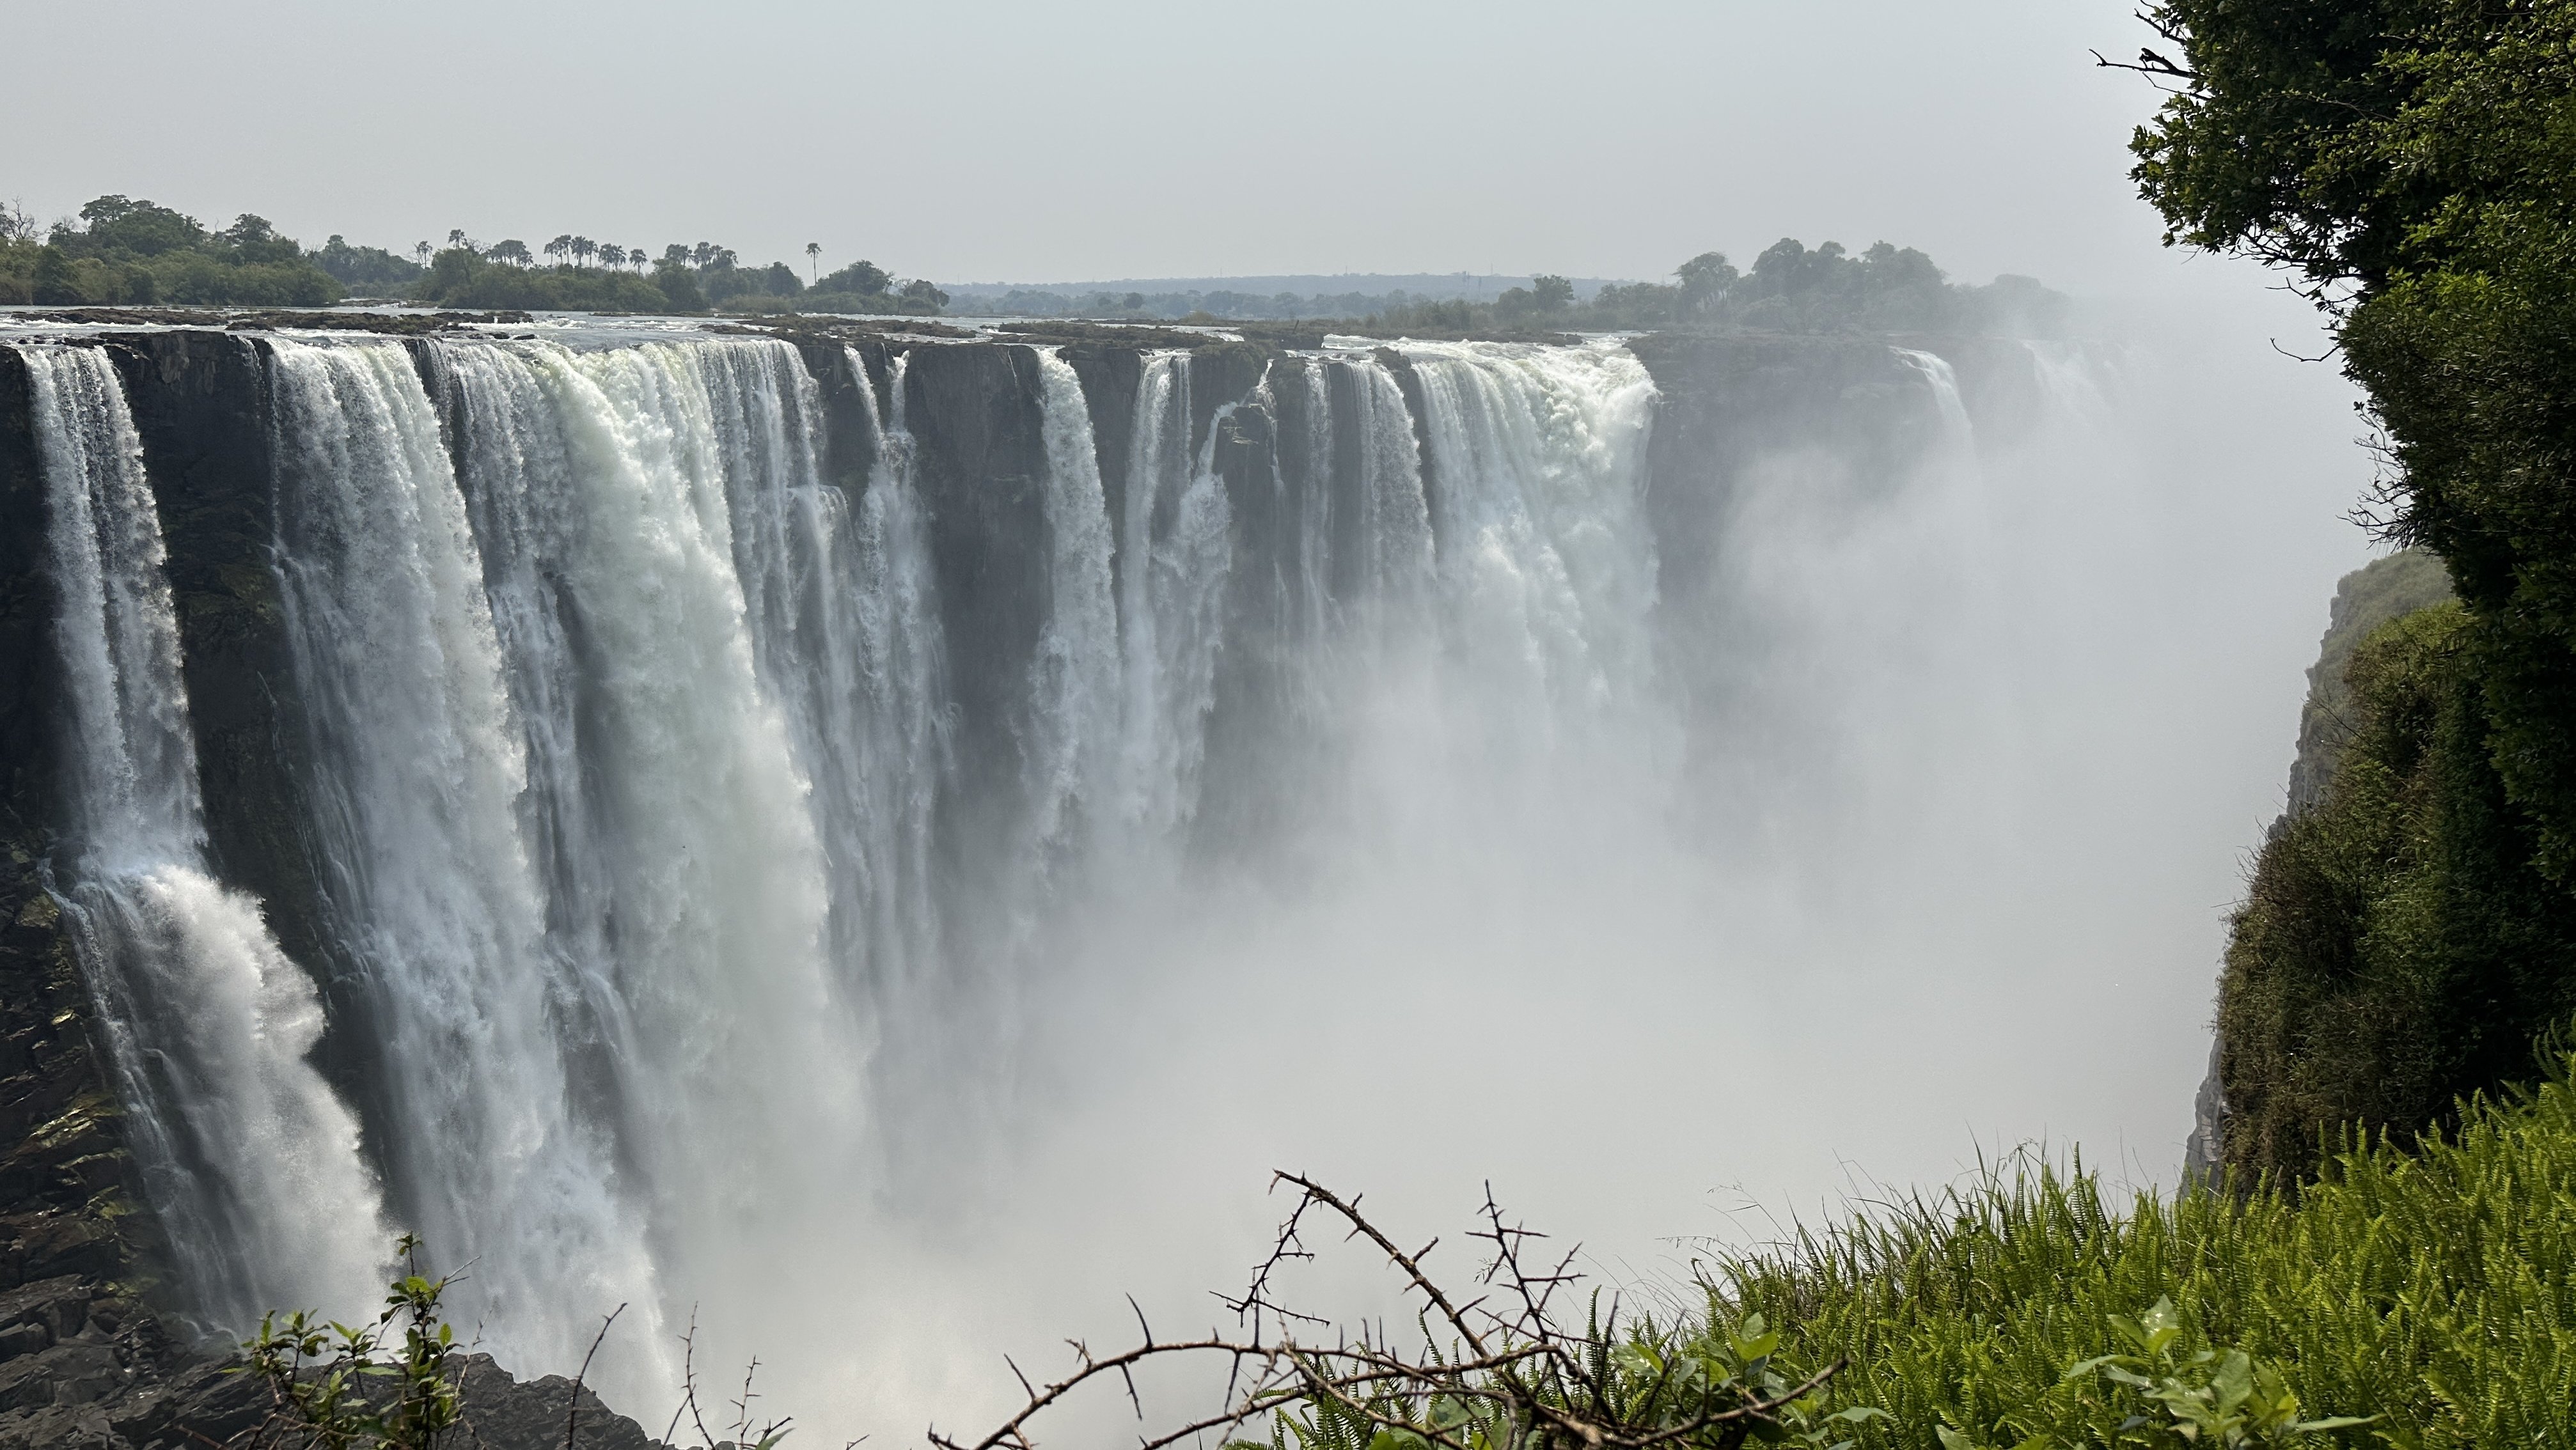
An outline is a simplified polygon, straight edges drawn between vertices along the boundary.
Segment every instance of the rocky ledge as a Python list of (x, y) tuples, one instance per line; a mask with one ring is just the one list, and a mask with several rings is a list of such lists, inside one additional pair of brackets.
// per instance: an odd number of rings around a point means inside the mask
[[(237, 1370), (240, 1361), (197, 1352), (180, 1343), (160, 1320), (94, 1278), (68, 1275), (26, 1283), (0, 1294), (0, 1450), (204, 1450), (208, 1447), (300, 1446), (303, 1441), (277, 1418), (269, 1386)], [(488, 1356), (463, 1357), (457, 1374), (465, 1423), (449, 1437), (462, 1450), (564, 1450), (570, 1423), (580, 1450), (662, 1450), (633, 1419), (617, 1414), (584, 1386), (577, 1421), (571, 1416), (574, 1382), (558, 1376), (519, 1383)]]

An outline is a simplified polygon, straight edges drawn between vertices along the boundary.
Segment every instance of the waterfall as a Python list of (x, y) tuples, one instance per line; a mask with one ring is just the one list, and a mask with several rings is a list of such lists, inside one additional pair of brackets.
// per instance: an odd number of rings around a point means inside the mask
[(1334, 612), (1333, 583), (1336, 560), (1334, 475), (1337, 437), (1332, 410), (1334, 365), (1325, 358), (1309, 359), (1300, 370), (1304, 381), (1303, 412), (1306, 424), (1304, 488), (1297, 498), (1294, 562), (1293, 634), (1303, 642), (1323, 639)]
[[(2021, 345), (2031, 361), (2042, 394), (2050, 406), (2052, 416), (2096, 424), (2111, 413), (2111, 403), (2104, 386), (2113, 371), (2104, 363), (2117, 360), (2116, 352), (2107, 360), (2083, 343), (2034, 340), (2025, 340)], [(1956, 398), (1955, 376), (1949, 384), (1951, 397)]]
[[(949, 404), (908, 353), (681, 334), (607, 344), (451, 333), (413, 341), (303, 334), (264, 338), (280, 627), (289, 669), (275, 691), (309, 864), (336, 1062), (351, 1065), (345, 1109), (306, 1065), (326, 1000), (260, 931), (257, 905), (207, 876), (172, 617), (130, 427), (66, 390), (114, 385), (95, 352), (45, 349), (47, 426), (124, 438), (78, 467), (89, 563), (65, 556), (64, 642), (81, 705), (79, 922), (138, 1143), (210, 1324), (239, 1329), (272, 1306), (367, 1295), (393, 1221), (418, 1230), (439, 1265), (471, 1265), (454, 1303), (515, 1370), (570, 1371), (608, 1308), (630, 1307), (593, 1377), (639, 1404), (669, 1390), (672, 1333), (700, 1300), (719, 1341), (771, 1351), (742, 1284), (790, 1285), (820, 1259), (857, 1284), (886, 1204), (918, 1207), (907, 1171), (988, 1150), (1014, 1126), (1022, 1049), (1053, 1031), (1032, 981), (1079, 994), (1084, 935), (1121, 911), (1168, 912), (1232, 860), (1197, 849), (1221, 838), (1248, 860), (1369, 793), (1412, 814), (1397, 852), (1455, 848), (1454, 802), (1492, 796), (1501, 768), (1652, 701), (1655, 555), (1639, 510), (1649, 383), (1624, 350), (1431, 343), (1276, 359), (1241, 396), (1204, 396), (1233, 361), (1168, 351), (1143, 356), (1121, 478), (1106, 487), (1083, 378), (1053, 347), (1006, 353), (1019, 386), (984, 475), (963, 477), (915, 417)], [(943, 590), (1017, 591), (1025, 602), (1002, 781), (960, 780)], [(941, 579), (937, 568), (968, 524), (1036, 548), (1028, 578)], [(1518, 755), (1453, 750), (1488, 735)]]
[(860, 899), (856, 906), (874, 979), (882, 986), (917, 987), (939, 966), (943, 944), (934, 874), (935, 811), (952, 768), (948, 736), (947, 657), (925, 515), (915, 476), (916, 445), (906, 422), (907, 354), (893, 356), (888, 388), (891, 406), (882, 419), (865, 365), (855, 349), (843, 354), (857, 388), (872, 446), (872, 470), (858, 507), (851, 554), (841, 575), (853, 606), (865, 717), (857, 731), (859, 796), (853, 813), (862, 830), (854, 864)]
[(1098, 824), (1110, 773), (1118, 762), (1121, 655), (1118, 611), (1111, 584), (1112, 535), (1090, 414), (1079, 377), (1054, 349), (1034, 349), (1040, 376), (1041, 423), (1046, 457), (1042, 511), (1048, 541), (1047, 614), (1032, 667), (1028, 842), (1036, 855), (1032, 868), (1049, 876), (1079, 829)]
[[(1490, 719), (1538, 729), (1606, 715), (1645, 696), (1653, 681), (1652, 614), (1656, 598), (1656, 552), (1642, 512), (1644, 443), (1654, 389), (1641, 363), (1616, 343), (1557, 349), (1493, 343), (1414, 343), (1404, 351), (1421, 384), (1433, 482), (1431, 516), (1440, 589), (1455, 649), (1470, 661)], [(1402, 530), (1384, 519), (1377, 537), (1395, 540)]]
[(546, 343), (441, 342), (435, 349), (464, 419), (466, 474), (495, 560), (494, 592), (534, 596), (504, 611), (557, 621), (515, 633), (503, 665), (516, 699), (558, 699), (553, 719), (532, 719), (531, 815), (558, 824), (545, 859), (554, 956), (578, 966), (568, 993), (603, 1044), (591, 1073), (631, 1186), (628, 1219), (647, 1225), (670, 1306), (759, 1254), (766, 1227), (800, 1200), (839, 1191), (852, 1150), (867, 1043), (854, 962), (836, 972), (836, 947), (857, 945), (864, 918), (839, 895), (837, 866), (865, 859), (863, 712), (843, 690), (866, 675), (845, 574), (860, 551), (841, 500), (813, 475), (809, 380), (794, 355), (757, 341), (694, 339), (585, 353)]
[(47, 504), (47, 558), (57, 593), (56, 640), (65, 678), (65, 791), (78, 852), (63, 900), (126, 1113), (125, 1137), (171, 1246), (188, 1311), (208, 1328), (239, 1329), (275, 1306), (307, 1306), (353, 1317), (376, 1299), (391, 1241), (375, 1177), (361, 1158), (358, 1122), (306, 1060), (325, 1026), (316, 989), (269, 935), (256, 900), (216, 883), (208, 869), (195, 748), (180, 669), (180, 643), (156, 508), (121, 381), (99, 348), (23, 346)]
[[(2045, 996), (2083, 884), (2034, 843), (2126, 833), (2203, 745), (2134, 727), (2254, 593), (2207, 597), (2218, 555), (2180, 572), (2101, 523), (2193, 474), (2096, 420), (2133, 411), (2083, 354), (1980, 345), (1972, 365), (1840, 340), (1669, 338), (1649, 346), (1671, 408), (1625, 345), (1417, 341), (1121, 348), (1111, 332), (950, 337), (914, 320), (758, 334), (612, 321), (444, 326), (417, 336), (151, 328), (65, 345), (12, 338), (33, 379), (32, 432), (0, 426), (0, 472), (43, 495), (43, 659), (28, 661), (63, 747), (27, 777), (59, 798), (49, 862), (135, 1162), (189, 1317), (211, 1334), (245, 1332), (273, 1307), (367, 1313), (395, 1231), (418, 1230), (468, 1333), (520, 1375), (574, 1371), (608, 1310), (628, 1306), (590, 1373), (616, 1407), (660, 1425), (693, 1309), (698, 1386), (760, 1354), (764, 1402), (838, 1438), (1015, 1397), (995, 1354), (1124, 1323), (1123, 1288), (1161, 1326), (1263, 1229), (1260, 1167), (1304, 1163), (1415, 1214), (1477, 1169), (1545, 1193), (1547, 1145), (1585, 1140), (1653, 1165), (1655, 1123), (1596, 1123), (1591, 1101), (1687, 1097), (1710, 1061), (1787, 1084), (1855, 1020), (1836, 1004), (1898, 1002), (1865, 1046), (1890, 1062), (2012, 998), (1953, 967), (2030, 935), (2011, 995)], [(1443, 1134), (1299, 1106), (1344, 1096), (1440, 1102), (1459, 1063), (1539, 1025), (1573, 1087)], [(1820, 1140), (1796, 1112), (1719, 1137), (1758, 1176)], [(2106, 754), (2165, 763), (2113, 816), (2078, 812)], [(1869, 1083), (1853, 1132), (1928, 1131)], [(1691, 1211), (1649, 1176), (1621, 1212)]]
[(286, 627), (309, 736), (313, 834), (336, 965), (361, 994), (390, 1123), (383, 1137), (398, 1203), (441, 1261), (475, 1265), (465, 1298), (495, 1329), (496, 1344), (536, 1364), (576, 1361), (602, 1303), (651, 1302), (652, 1265), (628, 1213), (606, 1126), (575, 1103), (562, 1025), (580, 988), (547, 938), (548, 895), (519, 812), (529, 782), (527, 741), (509, 693), (479, 550), (432, 405), (405, 349), (382, 341), (320, 345), (275, 339), (269, 363), (276, 411), (278, 553)]
[(1354, 375), (1355, 428), (1361, 441), (1358, 516), (1360, 535), (1348, 587), (1353, 597), (1377, 600), (1383, 609), (1400, 611), (1431, 583), (1435, 565), (1434, 538), (1413, 420), (1398, 382), (1385, 364), (1371, 355), (1338, 364)]
[(1145, 359), (1132, 420), (1129, 469), (1117, 546), (1117, 603), (1123, 669), (1121, 774), (1119, 812), (1124, 823), (1153, 831), (1177, 814), (1176, 783), (1164, 766), (1167, 755), (1179, 747), (1165, 732), (1173, 722), (1165, 699), (1171, 648), (1159, 639), (1173, 585), (1156, 548), (1158, 513), (1168, 536), (1179, 499), (1190, 482), (1192, 413), (1187, 352), (1163, 351)]
[(1973, 429), (1958, 386), (1955, 370), (1947, 360), (1928, 352), (1903, 348), (1893, 348), (1894, 355), (1922, 375), (1932, 390), (1945, 431), (1950, 438), (1964, 444), (1973, 437)]
[(1204, 448), (1192, 450), (1193, 413), (1187, 353), (1162, 352), (1147, 359), (1136, 406), (1119, 552), (1119, 625), (1125, 678), (1120, 822), (1149, 841), (1164, 841), (1194, 813), (1231, 550), (1231, 508), (1213, 466), (1213, 449), (1237, 402), (1216, 408)]

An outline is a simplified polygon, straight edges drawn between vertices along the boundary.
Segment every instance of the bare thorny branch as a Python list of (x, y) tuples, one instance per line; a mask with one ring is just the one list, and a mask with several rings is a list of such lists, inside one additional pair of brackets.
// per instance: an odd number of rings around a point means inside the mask
[[(1097, 1356), (1082, 1341), (1069, 1341), (1076, 1362), (1065, 1377), (1037, 1385), (1006, 1358), (1026, 1397), (1022, 1406), (996, 1429), (971, 1442), (928, 1431), (933, 1450), (1035, 1450), (1032, 1424), (1093, 1379), (1116, 1376), (1141, 1424), (1146, 1412), (1133, 1372), (1138, 1365), (1167, 1358), (1222, 1356), (1229, 1366), (1225, 1390), (1214, 1412), (1138, 1441), (1138, 1450), (1160, 1450), (1216, 1432), (1227, 1436), (1258, 1420), (1302, 1406), (1416, 1438), (1440, 1450), (1491, 1450), (1475, 1423), (1501, 1428), (1508, 1444), (1581, 1446), (1586, 1450), (1655, 1450), (1668, 1446), (1732, 1447), (1826, 1384), (1843, 1366), (1839, 1361), (1784, 1392), (1768, 1393), (1736, 1379), (1698, 1387), (1696, 1403), (1684, 1403), (1670, 1362), (1640, 1393), (1623, 1394), (1614, 1380), (1615, 1301), (1606, 1321), (1595, 1309), (1580, 1334), (1560, 1325), (1553, 1305), (1557, 1291), (1580, 1280), (1574, 1251), (1540, 1265), (1530, 1262), (1527, 1246), (1544, 1235), (1507, 1220), (1489, 1185), (1477, 1237), (1493, 1250), (1477, 1278), (1501, 1298), (1454, 1296), (1423, 1266), (1438, 1240), (1408, 1252), (1348, 1200), (1307, 1176), (1281, 1170), (1273, 1179), (1299, 1195), (1241, 1297), (1218, 1296), (1242, 1325), (1240, 1334), (1160, 1341), (1131, 1297), (1141, 1341), (1121, 1353)], [(1452, 1336), (1461, 1353), (1444, 1358), (1435, 1346), (1412, 1355), (1397, 1351), (1382, 1329), (1327, 1346), (1299, 1343), (1293, 1331), (1329, 1321), (1282, 1304), (1275, 1280), (1283, 1265), (1315, 1258), (1302, 1237), (1309, 1209), (1323, 1209), (1346, 1225), (1345, 1241), (1364, 1240), (1378, 1248), (1421, 1302), (1420, 1324), (1428, 1337)]]

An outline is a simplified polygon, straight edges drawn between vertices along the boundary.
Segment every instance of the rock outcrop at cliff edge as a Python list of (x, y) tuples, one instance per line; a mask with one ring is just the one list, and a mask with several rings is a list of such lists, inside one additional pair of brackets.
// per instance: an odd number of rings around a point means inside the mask
[[(44, 1348), (0, 1363), (0, 1450), (195, 1450), (302, 1445), (292, 1426), (276, 1417), (271, 1390), (261, 1381), (237, 1372), (235, 1362), (176, 1351), (149, 1315), (128, 1315), (113, 1329), (90, 1322)], [(465, 1358), (458, 1377), (464, 1423), (448, 1437), (475, 1450), (564, 1450), (568, 1427), (579, 1450), (666, 1450), (633, 1420), (612, 1411), (586, 1386), (580, 1390), (580, 1414), (572, 1416), (573, 1381), (558, 1376), (518, 1383), (487, 1356)], [(80, 1292), (77, 1288), (50, 1298), (72, 1324)], [(0, 1298), (0, 1316), (16, 1312), (17, 1295)]]
[[(2387, 622), (2454, 597), (2441, 560), (2424, 550), (2403, 550), (2348, 574), (2339, 581), (2317, 663), (2307, 671), (2309, 688), (2303, 707), (2285, 807), (2267, 832), (2267, 839), (2278, 836), (2289, 821), (2318, 804), (2351, 735), (2346, 669), (2361, 641)], [(2184, 1169), (2187, 1176), (2213, 1175), (2221, 1165), (2229, 1110), (2220, 1071), (2225, 1041), (2214, 1039), (2204, 1080), (2195, 1094), (2193, 1125), (2185, 1146)]]

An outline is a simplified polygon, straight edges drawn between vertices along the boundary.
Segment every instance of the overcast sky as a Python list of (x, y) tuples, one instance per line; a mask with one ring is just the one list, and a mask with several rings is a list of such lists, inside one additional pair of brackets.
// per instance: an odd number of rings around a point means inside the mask
[(1778, 237), (1919, 245), (1965, 281), (2014, 270), (2091, 294), (2259, 286), (2249, 273), (2168, 254), (2125, 180), (2124, 139), (2155, 98), (2138, 78), (2094, 69), (2086, 49), (2135, 50), (2129, 0), (1850, 0), (1830, 6), (1789, 0), (1208, 3), (670, 4), (0, 3), (1, 191), (50, 219), (105, 191), (148, 197), (214, 222), (255, 210), (313, 246), (330, 233), (398, 249), (459, 227), (481, 240), (575, 232), (633, 247), (712, 239), (763, 262), (821, 242), (826, 267), (864, 254), (899, 274), (979, 281), (1298, 272), (1496, 271), (1651, 277), (1712, 246), (1744, 259)]

